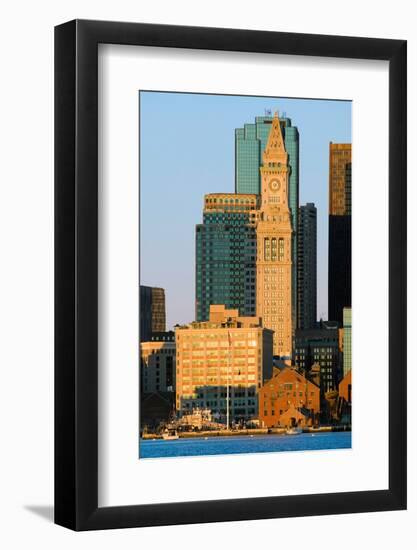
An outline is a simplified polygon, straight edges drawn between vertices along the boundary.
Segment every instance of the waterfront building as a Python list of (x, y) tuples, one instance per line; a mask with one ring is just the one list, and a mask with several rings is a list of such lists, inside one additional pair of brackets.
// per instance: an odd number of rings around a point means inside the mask
[(339, 381), (341, 377), (341, 355), (339, 351), (339, 332), (337, 327), (321, 321), (319, 327), (315, 329), (310, 329), (304, 330), (298, 329), (295, 334), (294, 359), (295, 365), (301, 369), (307, 376), (315, 379), (320, 381), (320, 385), (322, 398), (326, 392), (337, 390)]
[(329, 253), (328, 276), (328, 315), (331, 320), (338, 321), (341, 327), (343, 320), (343, 307), (351, 307), (351, 183), (352, 151), (351, 144), (340, 144), (330, 143), (329, 150)]
[(175, 392), (176, 366), (175, 332), (171, 331), (169, 332), (153, 333), (149, 341), (140, 342), (140, 370), (141, 394), (145, 394), (157, 392)]
[(145, 286), (141, 285), (140, 288), (139, 304), (140, 316), (140, 341), (149, 341), (153, 332), (164, 332), (166, 329), (165, 293), (163, 288)]
[(207, 321), (209, 317), (211, 304), (223, 304), (230, 309), (238, 309), (241, 316), (254, 316), (256, 312), (256, 242), (255, 227), (251, 214), (258, 208), (258, 195), (245, 194), (239, 195), (227, 193), (207, 194), (204, 199), (203, 224), (196, 225), (196, 321)]
[(231, 310), (222, 305), (210, 305), (209, 321), (192, 323), (182, 326), (176, 327), (176, 410), (181, 414), (197, 409), (210, 409), (214, 420), (226, 423), (228, 409), (230, 422), (250, 419), (258, 415), (258, 392), (264, 381), (272, 376), (272, 331), (262, 327), (262, 320), (256, 317), (241, 317), (237, 309)]
[(269, 427), (313, 424), (320, 413), (320, 388), (295, 369), (287, 367), (281, 370), (275, 369), (273, 377), (265, 383), (259, 392), (259, 418), (262, 426)]
[(317, 209), (313, 203), (309, 203), (299, 208), (298, 227), (297, 282), (297, 328), (302, 329), (311, 329), (315, 327), (317, 322)]
[[(261, 194), (261, 167), (263, 163), (263, 155), (266, 149), (274, 118), (273, 116), (260, 116), (255, 118), (254, 123), (247, 123), (241, 128), (235, 129), (235, 191), (239, 194), (244, 193)], [(292, 244), (291, 248), (292, 258), (292, 326), (296, 327), (297, 305), (297, 239), (299, 192), (299, 133), (297, 127), (292, 125), (291, 119), (281, 115), (279, 119), (285, 148), (288, 158), (288, 204), (291, 212), (292, 228)]]
[(351, 308), (343, 308), (343, 375), (345, 378), (350, 371), (352, 366), (352, 322), (351, 315), (352, 317), (352, 312)]
[(293, 320), (292, 309), (292, 229), (291, 214), (288, 201), (289, 183), (289, 173), (288, 154), (285, 149), (282, 131), (280, 122), (277, 114), (273, 117), (272, 126), (263, 155), (263, 163), (260, 169), (261, 183), (260, 205), (257, 214), (257, 225), (256, 229), (257, 245), (256, 280), (256, 314), (263, 319), (263, 325), (274, 331), (274, 343), (273, 350), (274, 356), (291, 358), (292, 352)]

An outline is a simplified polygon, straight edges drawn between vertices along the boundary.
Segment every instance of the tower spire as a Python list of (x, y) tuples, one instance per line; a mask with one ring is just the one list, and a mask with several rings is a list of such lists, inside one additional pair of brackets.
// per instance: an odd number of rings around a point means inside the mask
[(288, 155), (285, 149), (281, 126), (278, 115), (278, 111), (276, 111), (273, 118), (272, 123), (272, 127), (269, 134), (268, 141), (263, 154), (263, 164), (272, 163), (280, 163), (287, 164)]

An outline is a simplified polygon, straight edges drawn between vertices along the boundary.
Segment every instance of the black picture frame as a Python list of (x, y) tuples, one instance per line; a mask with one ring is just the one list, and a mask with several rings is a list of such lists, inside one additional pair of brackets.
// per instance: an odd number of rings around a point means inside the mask
[[(406, 41), (214, 28), (206, 28), (98, 21), (74, 20), (55, 27), (55, 523), (76, 530), (86, 530), (225, 521), (394, 510), (406, 509), (406, 129)], [(98, 44), (135, 45), (362, 59), (388, 60), (389, 66), (389, 404), (389, 488), (384, 490), (326, 494), (315, 494), (129, 506), (98, 507), (98, 313)]]

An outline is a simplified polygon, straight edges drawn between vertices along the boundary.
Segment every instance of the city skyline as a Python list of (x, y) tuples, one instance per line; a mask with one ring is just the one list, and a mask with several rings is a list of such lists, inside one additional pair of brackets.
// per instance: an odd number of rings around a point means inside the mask
[[(235, 129), (254, 121), (256, 116), (263, 116), (265, 109), (279, 110), (280, 115), (291, 118), (293, 125), (298, 127), (300, 135), (300, 206), (308, 202), (314, 202), (317, 208), (318, 317), (327, 318), (328, 174), (328, 153), (329, 141), (350, 142), (350, 102), (233, 96), (221, 96), (141, 92), (141, 163), (141, 284), (162, 287), (166, 290), (167, 313), (167, 328), (195, 320), (195, 279), (194, 272), (195, 258), (194, 227), (200, 221), (204, 195), (211, 192), (233, 193), (235, 185), (234, 171), (235, 167)], [(155, 206), (162, 216), (163, 223), (155, 225), (154, 218)], [(173, 246), (177, 242), (181, 242), (181, 247)]]
[[(334, 143), (334, 133), (325, 121), (334, 121), (327, 106), (314, 125), (317, 150), (307, 145), (312, 166), (323, 148), (329, 150), (327, 183), (323, 174), (318, 184), (307, 170), (312, 200), (303, 205), (303, 178), (298, 167), (303, 166), (303, 115), (298, 112), (301, 125), (283, 111), (283, 103), (252, 119), (246, 120), (234, 129), (234, 151), (220, 147), (234, 159), (234, 189), (220, 189), (228, 164), (221, 165), (222, 155), (217, 151), (234, 120), (224, 121), (218, 100), (225, 106), (230, 98), (222, 96), (197, 96), (202, 108), (193, 114), (191, 94), (186, 95), (188, 110), (175, 109), (176, 116), (168, 109), (160, 126), (155, 112), (146, 135), (151, 150), (159, 153), (151, 161), (148, 175), (153, 184), (141, 198), (141, 239), (148, 244), (150, 272), (160, 270), (151, 280), (155, 287), (141, 286), (148, 283), (142, 272), (140, 293), (149, 295), (149, 301), (140, 300), (145, 331), (151, 332), (149, 341), (140, 341), (140, 457), (207, 454), (207, 438), (219, 436), (272, 436), (271, 446), (281, 451), (280, 436), (300, 437), (301, 448), (311, 448), (304, 435), (317, 431), (330, 433), (331, 448), (351, 446), (351, 438), (334, 434), (351, 430), (351, 358), (350, 290), (350, 253), (348, 229), (351, 212), (351, 143)], [(326, 313), (317, 314), (317, 242), (319, 242), (319, 284), (324, 282), (323, 267), (328, 271), (330, 312), (343, 309), (343, 327), (338, 319), (320, 320)], [(163, 327), (170, 304), (165, 301), (165, 291), (171, 283), (178, 305), (167, 324), (175, 330), (155, 331), (154, 327)], [(240, 440), (226, 447), (214, 444), (212, 453), (244, 453)], [(328, 238), (317, 238), (318, 212), (322, 221), (328, 219)], [(192, 438), (198, 447), (171, 447), (169, 442)], [(141, 169), (147, 175), (141, 156), (150, 152), (140, 139)], [(193, 251), (180, 234), (195, 235)], [(198, 203), (202, 215), (194, 226), (193, 209)], [(214, 100), (216, 111), (211, 129), (208, 114)], [(195, 193), (210, 184), (202, 198)], [(195, 304), (191, 309), (189, 300), (194, 290)], [(350, 116), (345, 116), (344, 127), (350, 127)], [(147, 215), (152, 223), (148, 238)], [(152, 443), (159, 440), (165, 442), (161, 448)], [(344, 280), (347, 288), (336, 291)], [(195, 278), (189, 279), (192, 264)], [(317, 114), (316, 103), (309, 108)], [(173, 102), (184, 99), (179, 94)]]

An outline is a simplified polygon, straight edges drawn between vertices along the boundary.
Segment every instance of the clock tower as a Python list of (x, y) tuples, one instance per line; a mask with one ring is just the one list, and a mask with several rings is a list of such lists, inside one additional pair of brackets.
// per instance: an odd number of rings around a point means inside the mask
[(275, 113), (267, 144), (263, 156), (263, 164), (260, 168), (261, 178), (261, 190), (260, 205), (257, 222), (257, 294), (256, 315), (263, 318), (263, 326), (274, 331), (273, 344), (273, 355), (291, 358), (292, 352), (292, 315), (291, 290), (292, 256), (291, 252), (292, 234), (291, 214), (288, 203), (288, 188), (290, 169), (288, 162), (288, 155), (285, 149), (278, 113)]

